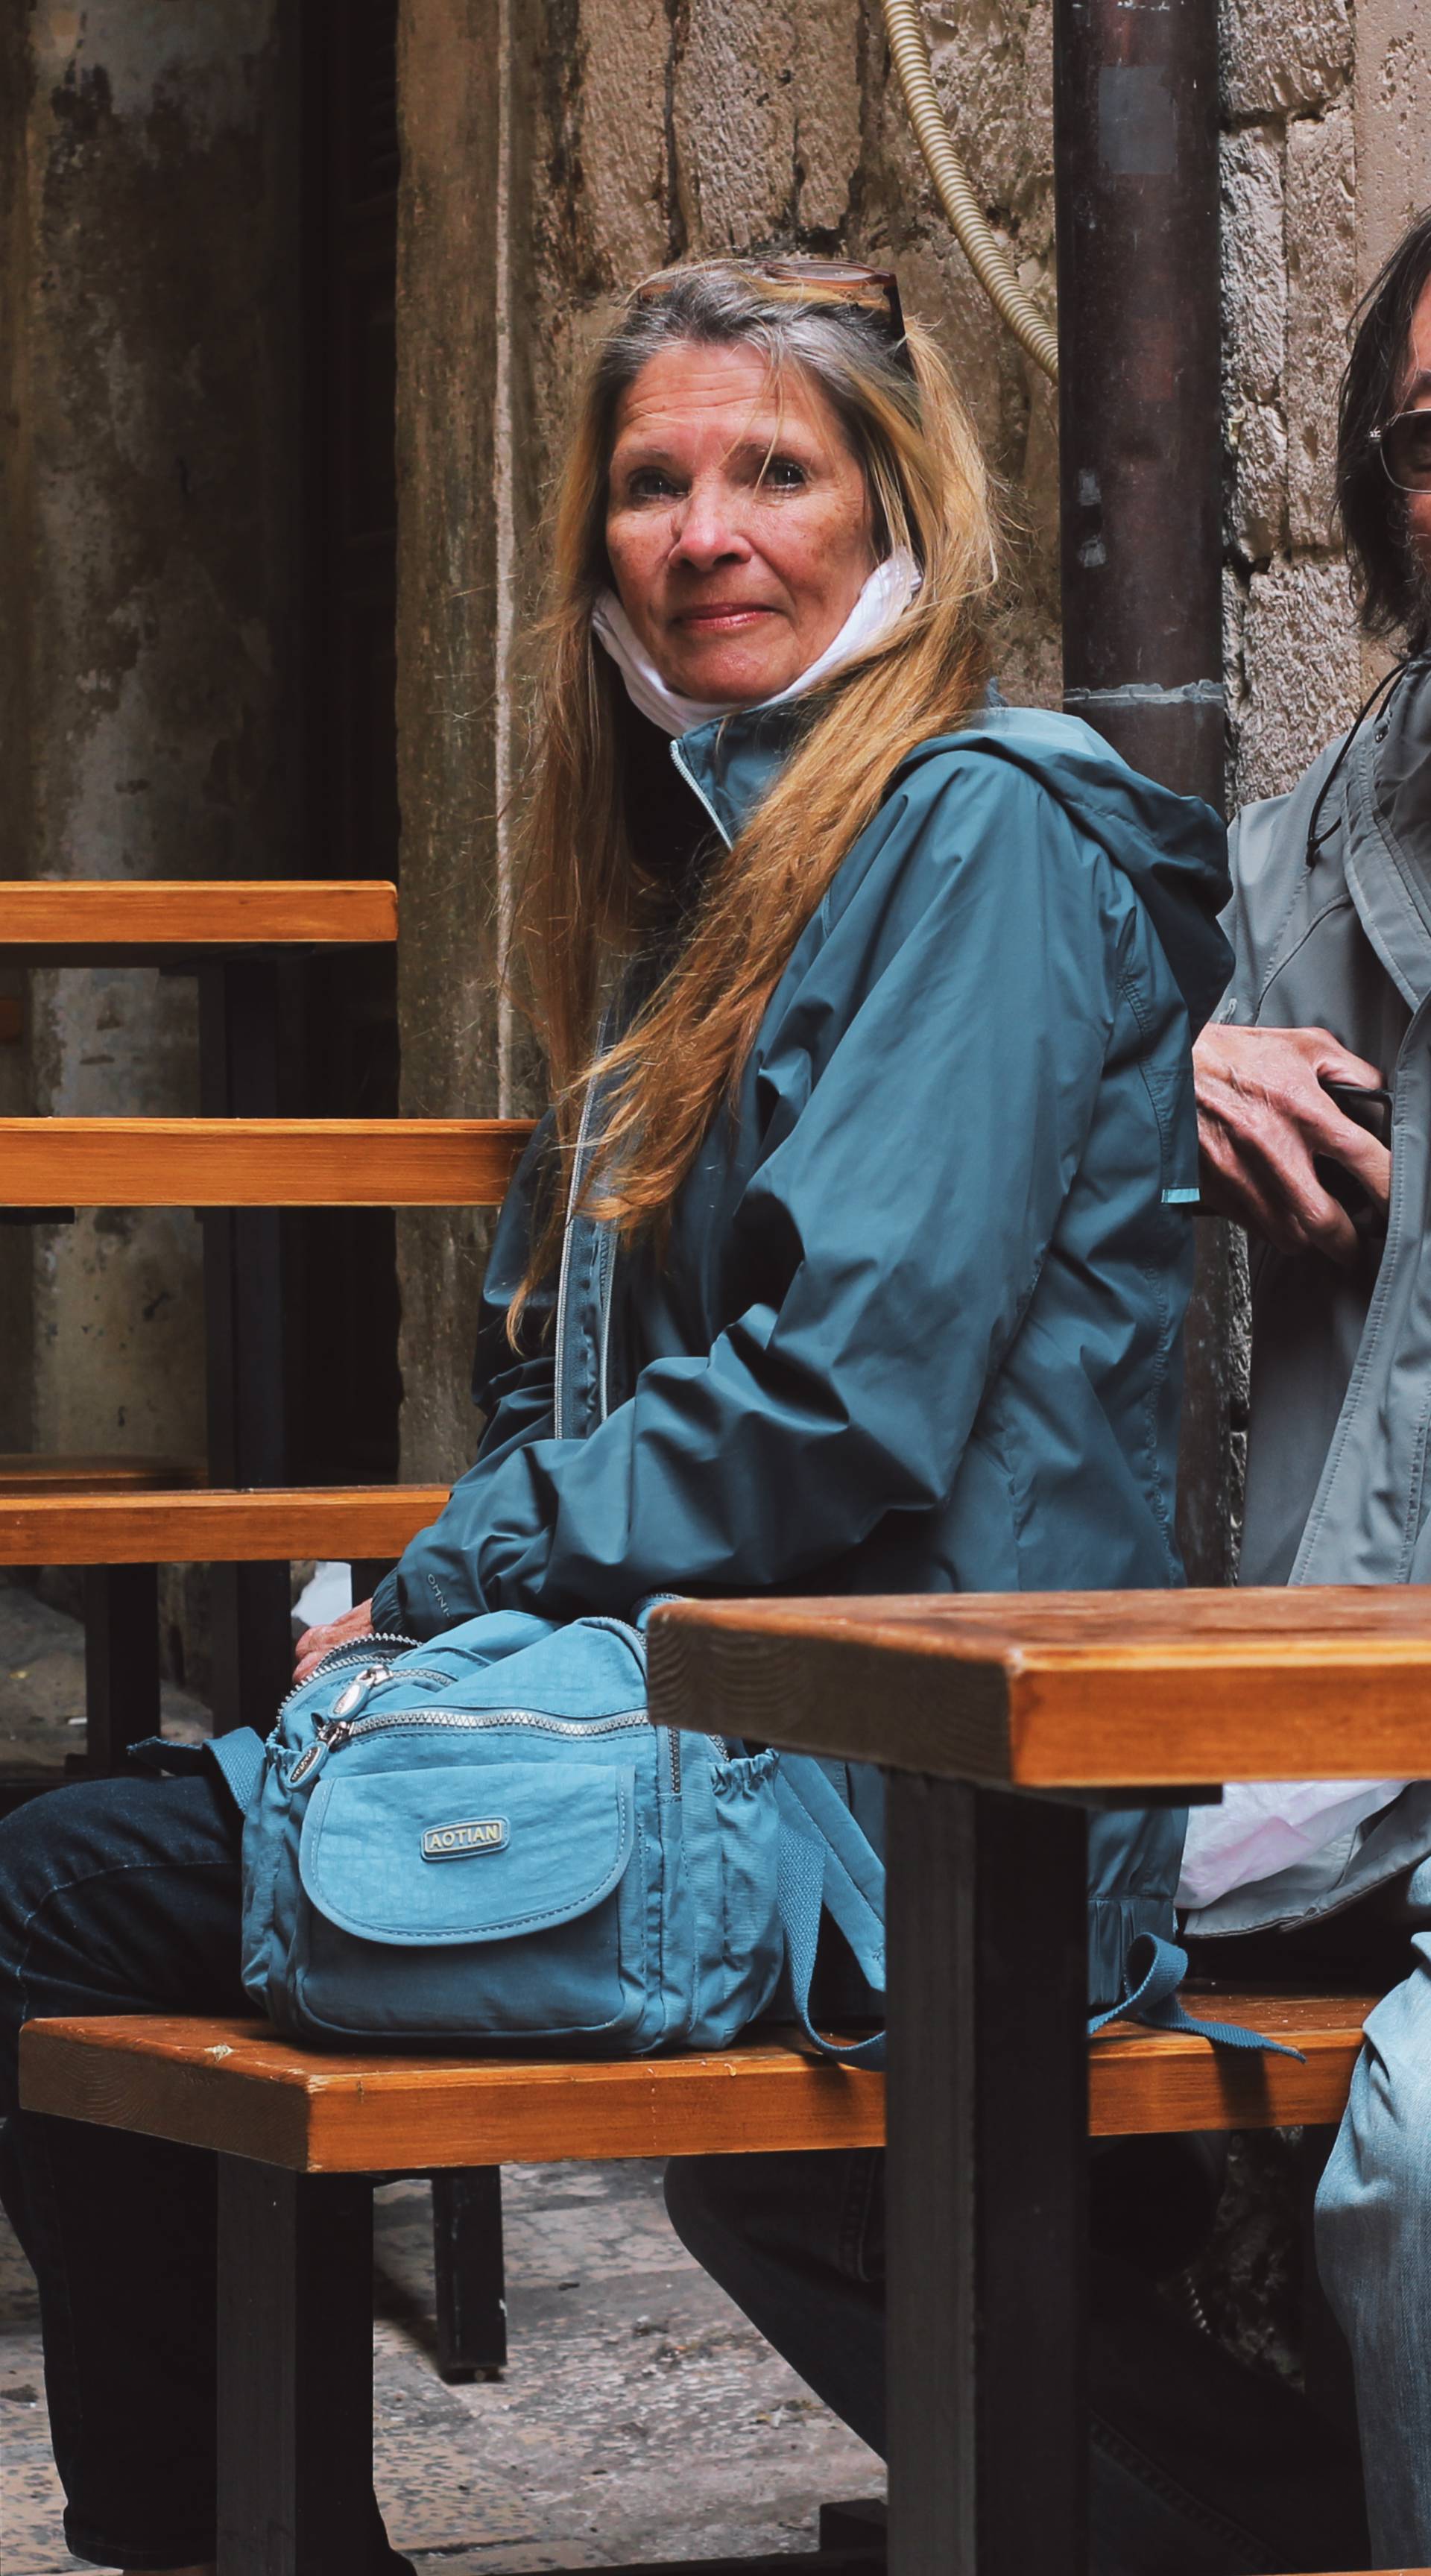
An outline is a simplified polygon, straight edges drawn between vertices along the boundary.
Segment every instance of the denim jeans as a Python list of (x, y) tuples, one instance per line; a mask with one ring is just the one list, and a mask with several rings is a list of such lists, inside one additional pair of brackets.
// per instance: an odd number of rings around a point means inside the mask
[[(1091, 2303), (1091, 2564), (1095, 2576), (1263, 2576), (1263, 2571), (1345, 2569), (1368, 2563), (1354, 2462), (1291, 2390), (1245, 2369), (1169, 2309), (1149, 2277), (1114, 2252), (1094, 2247)], [(667, 2206), (683, 2242), (815, 2391), (876, 2451), (884, 2452), (884, 2158), (876, 2151), (681, 2158), (666, 2170)], [(1178, 2142), (1137, 2142), (1139, 2199), (1165, 2145), (1170, 2166)], [(1121, 2183), (1113, 2160), (1096, 2198), (1116, 2212)]]
[[(152, 2011), (231, 2014), (247, 2009), (239, 1978), (239, 1820), (216, 1775), (123, 1779), (63, 1788), (28, 1802), (0, 1824), (0, 2195), (38, 2280), (52, 2444), (67, 2499), (64, 2532), (71, 2552), (107, 2567), (149, 2571), (212, 2558), (215, 2544), (215, 2168), (206, 2151), (22, 2111), (17, 2106), (17, 2032), (28, 2017)], [(404, 2568), (389, 2551), (374, 2504), (372, 2569)]]
[(1320, 2184), (1315, 2208), (1318, 2273), (1352, 2351), (1374, 2565), (1431, 2565), (1431, 1927), (1431, 1880), (1431, 1864), (1424, 1864), (1390, 1899), (1382, 1914), (1395, 1910), (1410, 1935), (1411, 1968), (1369, 2016), (1344, 2118)]

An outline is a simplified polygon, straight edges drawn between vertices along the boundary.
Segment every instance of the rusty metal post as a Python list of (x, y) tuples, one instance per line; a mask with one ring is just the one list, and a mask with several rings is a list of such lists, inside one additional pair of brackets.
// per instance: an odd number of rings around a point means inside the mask
[[(1218, 156), (1218, 12), (1209, 0), (1055, 0), (1055, 122), (1060, 366), (1062, 577), (1065, 706), (1102, 732), (1134, 766), (1181, 792), (1223, 805), (1225, 714), (1221, 651), (1220, 324)], [(1180, 1521), (1190, 1580), (1215, 1583), (1229, 1577), (1232, 1491), (1225, 1358), (1229, 1282), (1221, 1231), (1202, 1219), (1198, 1287), (1189, 1329)]]
[(1103, 732), (1133, 764), (1177, 789), (1221, 804), (1223, 749), (1220, 613), (1220, 479), (1217, 11), (1205, 0), (1055, 0), (1055, 72), (1065, 704)]

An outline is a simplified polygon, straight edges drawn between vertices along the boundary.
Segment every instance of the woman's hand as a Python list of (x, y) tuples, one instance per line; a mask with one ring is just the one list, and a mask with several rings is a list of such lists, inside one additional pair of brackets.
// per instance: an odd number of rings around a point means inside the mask
[(299, 1638), (295, 1650), (295, 1685), (306, 1680), (322, 1658), (340, 1644), (373, 1633), (371, 1598), (327, 1625), (310, 1628)]
[(1362, 1088), (1380, 1088), (1382, 1073), (1321, 1029), (1261, 1030), (1211, 1024), (1194, 1048), (1204, 1204), (1240, 1222), (1279, 1250), (1293, 1253), (1318, 1252), (1347, 1267), (1358, 1259), (1358, 1237), (1350, 1216), (1325, 1189), (1313, 1170), (1313, 1156), (1329, 1156), (1352, 1172), (1379, 1208), (1386, 1209), (1392, 1161), (1388, 1149), (1340, 1111), (1323, 1086), (1326, 1079)]

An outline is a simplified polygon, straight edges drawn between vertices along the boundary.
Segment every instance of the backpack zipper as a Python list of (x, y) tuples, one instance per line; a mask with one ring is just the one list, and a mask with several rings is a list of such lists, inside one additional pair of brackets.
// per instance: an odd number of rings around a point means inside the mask
[(354, 1658), (372, 1659), (374, 1648), (389, 1648), (393, 1651), (382, 1660), (385, 1672), (402, 1653), (418, 1650), (423, 1642), (392, 1632), (371, 1632), (364, 1637), (342, 1642), (328, 1651), (303, 1681), (292, 1686), (279, 1704), (275, 1719), (280, 1719), (293, 1701), (315, 1681), (332, 1673)]
[[(645, 1727), (652, 1722), (644, 1709), (621, 1713), (599, 1720), (570, 1720), (519, 1709), (472, 1712), (426, 1708), (375, 1713), (368, 1717), (342, 1717), (337, 1712), (315, 1721), (315, 1739), (303, 1753), (288, 1779), (290, 1789), (303, 1781), (325, 1753), (340, 1750), (353, 1740), (379, 1732), (409, 1728), (436, 1728), (451, 1731), (487, 1731), (521, 1727), (566, 1737), (602, 1736)], [(679, 1730), (667, 1729), (672, 1792), (678, 1798), (681, 1793), (681, 1762)], [(712, 1736), (709, 1740), (724, 1759), (728, 1750), (720, 1738)]]
[(381, 1712), (366, 1718), (344, 1719), (335, 1715), (315, 1721), (315, 1740), (302, 1755), (289, 1780), (289, 1787), (299, 1784), (325, 1752), (339, 1750), (358, 1737), (401, 1728), (437, 1728), (452, 1731), (484, 1731), (520, 1726), (569, 1737), (601, 1735), (643, 1727), (649, 1722), (644, 1711), (632, 1711), (593, 1721), (566, 1720), (518, 1709), (479, 1712), (424, 1709)]

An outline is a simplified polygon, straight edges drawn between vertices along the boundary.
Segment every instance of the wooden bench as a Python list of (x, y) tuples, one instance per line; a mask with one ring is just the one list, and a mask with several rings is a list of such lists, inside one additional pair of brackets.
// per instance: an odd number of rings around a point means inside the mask
[[(871, 2147), (885, 2141), (884, 2078), (811, 2060), (773, 2033), (729, 2050), (615, 2062), (315, 2053), (274, 2037), (262, 2021), (120, 2016), (32, 2023), (21, 2037), (21, 2096), (29, 2108), (215, 2151), (220, 2170), (220, 2576), (347, 2576), (358, 2544), (337, 2518), (371, 2475), (370, 2191), (373, 2180), (417, 2170), (707, 2154)], [(1335, 2122), (1344, 2102), (1370, 1998), (1218, 1993), (1194, 2007), (1296, 2041), (1306, 2062), (1213, 2054), (1201, 2041), (1114, 2026), (1089, 2049), (1089, 2130), (1096, 2136)], [(883, 2564), (879, 2519), (826, 2508), (819, 2553), (793, 2562), (814, 2570)], [(267, 2555), (278, 2532), (287, 2536), (281, 2557)]]
[[(106, 1773), (118, 1769), (126, 1745), (159, 1725), (160, 1685), (157, 1583), (152, 1563), (122, 1563), (91, 1548), (70, 1561), (40, 1552), (1, 1561), (27, 1565), (72, 1561), (84, 1567), (83, 1621), (85, 1648), (85, 1751), (67, 1758), (64, 1775)], [(42, 1501), (62, 1517), (74, 1495), (126, 1503), (143, 1493), (167, 1494), (203, 1483), (204, 1464), (193, 1459), (112, 1455), (52, 1456), (0, 1453), (0, 1504)], [(0, 1814), (51, 1785), (51, 1775), (39, 1767), (0, 1780)]]
[[(283, 1382), (284, 1295), (270, 1210), (301, 1207), (496, 1206), (530, 1128), (526, 1122), (292, 1119), (277, 1117), (283, 962), (302, 952), (391, 946), (397, 935), (397, 891), (388, 882), (0, 882), (0, 947), (29, 966), (146, 965), (198, 976), (202, 1117), (0, 1119), (0, 1216), (64, 1215), (82, 1206), (190, 1206), (203, 1210), (210, 1468), (221, 1485), (205, 1492), (156, 1461), (33, 1460), (0, 1477), (0, 1564), (85, 1567), (87, 1770), (103, 1775), (122, 1769), (129, 1744), (159, 1727), (158, 1565), (202, 1561), (213, 1570), (217, 1724), (256, 1717), (275, 1706), (290, 1677), (288, 1564), (304, 1557), (349, 1558), (361, 1578), (391, 1561), (445, 1501), (445, 1488), (290, 1488), (282, 1413), (265, 1391)], [(440, 2367), (452, 2380), (504, 2358), (499, 2174), (487, 2170), (443, 2177), (434, 2184)], [(0, 1813), (47, 1784), (28, 1774), (0, 1784)]]

